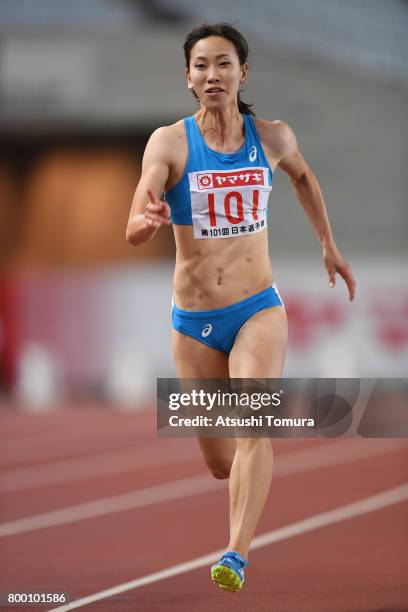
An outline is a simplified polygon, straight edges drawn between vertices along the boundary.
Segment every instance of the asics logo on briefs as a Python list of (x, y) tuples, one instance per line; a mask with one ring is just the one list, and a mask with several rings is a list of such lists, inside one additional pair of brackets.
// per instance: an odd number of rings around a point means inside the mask
[(252, 162), (256, 160), (257, 156), (257, 150), (256, 146), (252, 146), (249, 153), (249, 160)]
[(203, 329), (201, 334), (203, 338), (209, 336), (212, 331), (212, 324), (206, 324)]

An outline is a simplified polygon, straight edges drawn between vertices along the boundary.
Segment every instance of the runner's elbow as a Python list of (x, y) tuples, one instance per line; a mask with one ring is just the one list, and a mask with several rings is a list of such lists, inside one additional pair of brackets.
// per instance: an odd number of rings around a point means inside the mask
[(126, 227), (125, 238), (126, 236), (126, 241), (130, 243), (131, 244), (133, 244), (135, 237), (137, 233), (137, 229), (132, 219), (129, 219)]
[(152, 238), (155, 232), (155, 229), (146, 227), (142, 228), (129, 223), (126, 229), (126, 241), (130, 244), (134, 246), (138, 246), (146, 242)]
[(136, 243), (135, 237), (136, 239), (135, 235), (131, 229), (127, 228), (126, 229), (126, 241), (130, 244), (136, 246), (135, 241)]
[(126, 241), (133, 246), (138, 246), (144, 242), (149, 239), (141, 235), (140, 231), (138, 232), (131, 228), (127, 228), (126, 231)]

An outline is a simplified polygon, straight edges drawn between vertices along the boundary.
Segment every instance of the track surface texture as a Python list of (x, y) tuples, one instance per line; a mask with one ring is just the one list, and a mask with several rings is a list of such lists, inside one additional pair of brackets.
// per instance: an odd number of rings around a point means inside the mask
[(206, 469), (195, 439), (157, 439), (155, 411), (147, 408), (131, 413), (96, 406), (66, 407), (44, 414), (30, 414), (20, 410), (3, 409), (0, 413), (0, 592), (69, 593), (70, 604), (0, 606), (0, 610), (71, 610), (126, 612), (230, 612), (408, 612), (408, 442), (401, 439), (273, 439), (274, 473), (271, 490), (253, 542), (244, 587), (239, 593), (224, 592), (211, 582), (209, 569), (228, 542), (228, 482), (213, 479)]

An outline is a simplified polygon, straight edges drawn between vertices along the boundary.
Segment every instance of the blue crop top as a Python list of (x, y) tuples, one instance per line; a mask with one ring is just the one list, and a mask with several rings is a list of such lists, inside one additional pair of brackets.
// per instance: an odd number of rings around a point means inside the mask
[(232, 153), (220, 153), (208, 147), (198, 127), (195, 117), (191, 116), (184, 119), (184, 123), (188, 147), (188, 157), (185, 169), (179, 182), (164, 195), (170, 207), (172, 224), (193, 225), (195, 239), (225, 238), (245, 235), (263, 230), (266, 226), (266, 218), (269, 194), (272, 187), (272, 172), (263, 150), (256, 128), (253, 117), (243, 113), (245, 137), (244, 145), (237, 151)]

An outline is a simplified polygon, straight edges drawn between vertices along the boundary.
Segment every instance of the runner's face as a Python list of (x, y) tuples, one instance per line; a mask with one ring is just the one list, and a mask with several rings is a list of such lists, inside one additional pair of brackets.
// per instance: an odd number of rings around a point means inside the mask
[(240, 66), (239, 59), (233, 43), (227, 39), (217, 36), (212, 36), (200, 40), (195, 44), (191, 51), (190, 66), (186, 73), (187, 82), (190, 89), (194, 89), (202, 105), (211, 108), (222, 108), (228, 106), (237, 99), (238, 87), (245, 83), (247, 74), (247, 65)]

